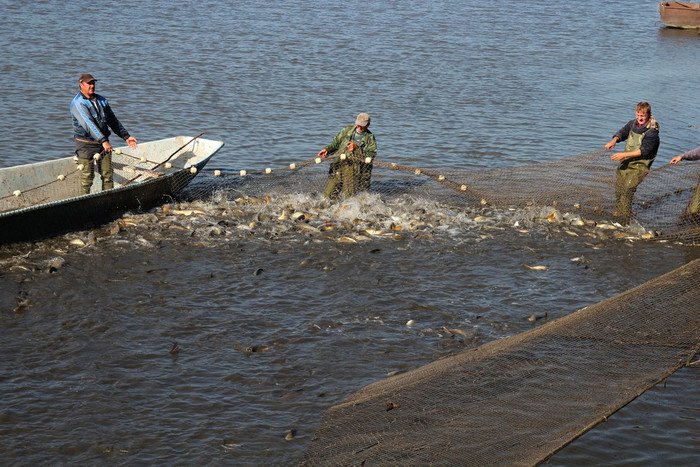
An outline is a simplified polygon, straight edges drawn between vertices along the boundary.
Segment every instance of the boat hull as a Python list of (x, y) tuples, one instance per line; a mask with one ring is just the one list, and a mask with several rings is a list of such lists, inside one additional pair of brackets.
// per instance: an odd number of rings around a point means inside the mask
[[(73, 194), (79, 189), (78, 182), (79, 174), (71, 167), (74, 163), (71, 158), (36, 164), (40, 177), (47, 177), (62, 171), (73, 170), (73, 176), (67, 178), (60, 183), (55, 183), (55, 176), (45, 183), (57, 186), (52, 193), (33, 194), (34, 190), (28, 190), (26, 195), (32, 205), (16, 209), (6, 210), (0, 214), (0, 244), (37, 240), (77, 230), (98, 226), (116, 219), (128, 211), (143, 211), (168, 201), (185, 187), (223, 145), (221, 141), (198, 140), (183, 151), (184, 156), (180, 158), (180, 166), (167, 169), (162, 166), (151, 171), (156, 163), (150, 162), (141, 169), (135, 164), (130, 171), (115, 171), (115, 181), (120, 185), (111, 190), (99, 191), (85, 195), (70, 196), (64, 199), (46, 200), (36, 200), (37, 196), (61, 197), (60, 192), (68, 191)], [(150, 151), (149, 161), (157, 161), (160, 156), (160, 164), (181, 145), (191, 138), (179, 137), (151, 143), (144, 143), (141, 151)], [(33, 164), (0, 169), (0, 185), (3, 189), (5, 208), (16, 199), (6, 194), (15, 173), (29, 174)], [(15, 177), (19, 180), (30, 178), (29, 182), (25, 181), (24, 186), (28, 183), (38, 187), (41, 180), (29, 177)]]
[(659, 2), (659, 10), (661, 22), (668, 27), (679, 28), (700, 28), (700, 4), (683, 2)]

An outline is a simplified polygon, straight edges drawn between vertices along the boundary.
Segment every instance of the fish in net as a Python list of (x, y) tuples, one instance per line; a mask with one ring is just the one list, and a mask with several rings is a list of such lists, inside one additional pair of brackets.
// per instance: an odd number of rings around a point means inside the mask
[[(366, 386), (326, 412), (301, 465), (411, 465), (500, 464), (529, 465), (539, 463), (679, 368), (688, 364), (697, 352), (700, 341), (699, 289), (700, 263), (696, 261), (633, 290), (551, 322), (532, 331), (461, 352), (412, 371)], [(477, 219), (480, 211), (544, 212), (542, 222), (599, 227), (611, 224), (615, 194), (615, 165), (609, 161), (610, 150), (599, 150), (554, 160), (519, 166), (476, 170), (417, 167), (375, 159), (367, 201), (385, 205), (409, 205), (413, 199), (423, 199)], [(318, 209), (336, 205), (339, 213), (347, 199), (333, 202), (322, 197), (328, 182), (328, 160), (313, 159), (283, 167), (252, 171), (203, 170), (179, 195), (182, 200), (215, 200), (215, 205), (229, 208), (226, 199), (241, 207), (239, 217), (288, 204), (311, 203)], [(623, 235), (652, 240), (679, 240), (695, 244), (700, 237), (700, 221), (683, 215), (700, 177), (700, 165), (690, 163), (652, 169), (637, 190), (633, 204), (634, 217), (628, 226), (618, 227)], [(137, 161), (129, 161), (115, 170), (124, 171), (123, 178), (158, 176), (152, 165), (139, 166)], [(211, 214), (200, 222), (209, 225), (197, 231), (223, 230)], [(314, 220), (319, 225), (298, 223), (306, 229), (293, 232), (322, 232), (324, 221)], [(157, 170), (182, 170), (175, 160), (173, 166)]]
[[(368, 385), (327, 410), (300, 465), (535, 465), (543, 461), (681, 367), (689, 365), (700, 347), (700, 286), (700, 259), (639, 287), (526, 332), (453, 355), (408, 372)], [(557, 216), (548, 216), (548, 222), (605, 224), (613, 215), (615, 196), (615, 165), (609, 162), (610, 151), (600, 150), (556, 160), (514, 167), (483, 170), (445, 170), (401, 165), (375, 160), (370, 190), (386, 202), (424, 196), (457, 210), (480, 208), (529, 210), (545, 207)], [(666, 165), (652, 170), (638, 188), (633, 205), (635, 230), (642, 239), (697, 241), (700, 234), (698, 222), (683, 216), (700, 176), (700, 168), (687, 163), (684, 167)], [(197, 196), (215, 193), (241, 197), (282, 197), (296, 192), (322, 194), (328, 177), (322, 165), (313, 163), (282, 170), (215, 180), (206, 178), (193, 186)]]
[[(429, 198), (458, 210), (477, 207), (530, 209), (549, 206), (559, 213), (566, 213), (567, 222), (604, 222), (613, 219), (615, 196), (615, 165), (610, 162), (610, 150), (601, 149), (554, 160), (512, 167), (488, 169), (440, 169), (403, 165), (375, 159), (369, 192), (378, 194), (384, 202), (390, 202), (405, 196)], [(700, 237), (700, 217), (683, 216), (700, 178), (700, 164), (667, 165), (651, 170), (638, 188), (632, 205), (633, 217), (630, 222), (643, 237), (661, 240), (678, 240), (694, 244)], [(213, 177), (211, 171), (203, 171), (184, 193), (185, 198), (198, 199), (223, 195), (232, 199), (245, 198), (280, 197), (295, 193), (323, 194), (328, 180), (327, 165), (319, 159), (311, 160), (276, 169), (269, 168), (259, 172), (221, 173)]]

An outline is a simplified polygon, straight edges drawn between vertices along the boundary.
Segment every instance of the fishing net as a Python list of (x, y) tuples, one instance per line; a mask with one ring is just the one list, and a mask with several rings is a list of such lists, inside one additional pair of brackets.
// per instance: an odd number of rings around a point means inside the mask
[[(374, 159), (370, 193), (378, 193), (386, 203), (405, 197), (422, 197), (449, 206), (455, 210), (535, 209), (545, 212), (546, 221), (570, 225), (604, 225), (612, 222), (615, 202), (616, 164), (610, 161), (611, 151), (604, 149), (550, 161), (514, 167), (474, 170), (438, 169), (403, 165)], [(700, 164), (682, 163), (652, 169), (637, 189), (632, 206), (633, 217), (623, 224), (634, 226), (630, 231), (643, 238), (668, 239), (695, 242), (700, 238), (700, 216), (689, 216), (685, 214), (700, 178)], [(216, 194), (231, 200), (265, 199), (269, 200), (292, 193), (323, 194), (329, 179), (327, 162), (335, 159), (337, 155), (324, 161), (313, 159), (286, 167), (256, 171), (226, 172), (213, 176), (212, 170), (205, 170), (185, 192), (187, 198), (206, 198)]]
[[(463, 352), (366, 387), (327, 411), (301, 464), (308, 465), (531, 465), (542, 461), (692, 359), (700, 342), (700, 262), (696, 261), (633, 290), (524, 333)], [(520, 217), (508, 213), (536, 213), (528, 219), (548, 225), (561, 225), (564, 232), (600, 235), (600, 229), (613, 229), (622, 238), (634, 237), (637, 241), (676, 240), (695, 244), (700, 238), (700, 219), (685, 215), (700, 178), (700, 164), (686, 163), (658, 166), (639, 184), (632, 206), (634, 214), (626, 225), (612, 223), (615, 201), (616, 165), (610, 161), (611, 151), (599, 150), (555, 160), (521, 166), (476, 170), (415, 167), (375, 158), (368, 192), (354, 197), (379, 205), (411, 205), (411, 200), (422, 199), (472, 220), (501, 216), (515, 228)], [(195, 175), (186, 170), (188, 185), (178, 197), (193, 206), (201, 200), (215, 207), (183, 227), (191, 235), (221, 235), (258, 220), (260, 230), (267, 224), (284, 224), (285, 228), (255, 231), (257, 235), (279, 235), (289, 224), (291, 235), (323, 235), (328, 219), (303, 214), (304, 203), (314, 203), (315, 214), (335, 206), (329, 215), (340, 213), (351, 200), (328, 201), (323, 195), (329, 180), (329, 164), (341, 157), (337, 154), (324, 160), (313, 159), (283, 167), (247, 171), (213, 170), (210, 165)], [(139, 174), (139, 179), (159, 179), (153, 170), (166, 170), (151, 161), (115, 160), (116, 180), (122, 184)], [(12, 179), (0, 180), (0, 201), (12, 208)], [(26, 190), (36, 203), (42, 203), (41, 187)], [(61, 171), (72, 177), (71, 187), (78, 188), (72, 164)], [(176, 208), (158, 210), (154, 217), (170, 216)], [(185, 165), (174, 160), (169, 170), (183, 172)], [(393, 225), (389, 217), (383, 225), (390, 231)], [(441, 218), (422, 218), (437, 225)]]
[[(541, 462), (691, 360), (700, 346), (700, 260), (632, 290), (526, 333), (486, 344), (363, 388), (326, 412), (301, 465), (533, 465)], [(541, 222), (596, 228), (611, 224), (615, 201), (616, 165), (609, 160), (610, 151), (600, 150), (548, 162), (488, 170), (445, 170), (407, 166), (375, 160), (370, 191), (379, 194), (383, 202), (423, 197), (472, 214), (505, 210), (542, 212)], [(634, 215), (622, 236), (637, 235), (640, 239), (696, 241), (700, 236), (698, 220), (684, 215), (700, 177), (700, 164), (665, 165), (651, 171), (639, 186), (632, 206)], [(323, 194), (328, 178), (328, 165), (309, 160), (304, 164), (255, 173), (225, 174), (221, 177), (203, 177), (190, 187), (192, 196), (218, 194), (244, 204), (255, 199), (266, 204), (294, 192)]]
[[(377, 194), (384, 203), (400, 202), (407, 198), (421, 198), (440, 203), (456, 212), (475, 214), (479, 211), (536, 210), (549, 222), (568, 226), (609, 227), (614, 218), (615, 202), (616, 164), (610, 161), (611, 151), (603, 149), (550, 161), (513, 167), (474, 170), (442, 169), (409, 166), (376, 159), (372, 162), (371, 184), (368, 193)], [(189, 151), (181, 152), (166, 167), (162, 162), (163, 154), (148, 153), (148, 144), (143, 144), (137, 154), (124, 153), (113, 156), (116, 187), (140, 182), (152, 191), (150, 198), (157, 198), (157, 189), (170, 196), (186, 188), (180, 195), (185, 200), (222, 200), (247, 203), (250, 199), (271, 201), (296, 194), (318, 195), (321, 199), (330, 179), (329, 168), (342, 156), (337, 153), (324, 160), (316, 158), (287, 166), (250, 171), (200, 170), (196, 175), (188, 170)], [(672, 239), (693, 243), (700, 239), (700, 215), (688, 215), (687, 211), (700, 177), (700, 164), (681, 163), (676, 165), (667, 164), (651, 170), (638, 187), (632, 205), (632, 217), (616, 225), (626, 232), (647, 239)], [(0, 171), (0, 217), (4, 213), (78, 195), (78, 172), (74, 162), (67, 160), (59, 164), (34, 164), (31, 171), (24, 174), (21, 196), (17, 196), (15, 174), (11, 171)], [(363, 159), (350, 161), (367, 167)], [(18, 233), (12, 240), (22, 239)], [(97, 175), (94, 184), (100, 183)], [(176, 174), (173, 178), (163, 175)]]
[(700, 259), (627, 292), (524, 333), (456, 354), (403, 374), (366, 386), (327, 411), (301, 464), (315, 465), (534, 465), (542, 461), (691, 360), (700, 346)]

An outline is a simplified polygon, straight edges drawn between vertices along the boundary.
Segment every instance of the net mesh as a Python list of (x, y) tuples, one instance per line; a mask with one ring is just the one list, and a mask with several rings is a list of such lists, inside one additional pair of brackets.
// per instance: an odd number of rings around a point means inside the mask
[[(472, 208), (548, 208), (550, 222), (578, 225), (584, 223), (593, 225), (612, 221), (615, 201), (616, 164), (610, 161), (611, 150), (603, 149), (550, 161), (514, 167), (479, 170), (455, 169), (447, 170), (409, 166), (374, 159), (370, 192), (379, 194), (386, 202), (405, 196), (424, 197), (450, 206), (458, 210)], [(651, 170), (638, 188), (632, 206), (631, 231), (644, 238), (671, 239), (694, 243), (700, 238), (700, 217), (684, 215), (700, 178), (700, 164), (683, 163), (675, 165), (665, 165)], [(281, 168), (239, 173), (224, 172), (215, 177), (210, 170), (204, 171), (185, 192), (188, 198), (205, 198), (216, 193), (232, 199), (250, 198), (269, 199), (294, 193), (323, 194), (328, 180), (328, 162), (338, 155), (324, 161), (313, 159)]]
[[(700, 346), (700, 314), (696, 313), (700, 297), (700, 261), (696, 261), (647, 284), (547, 324), (532, 331), (468, 350), (363, 388), (326, 412), (301, 465), (533, 465), (541, 462), (691, 360)], [(371, 189), (387, 202), (405, 197), (425, 197), (461, 210), (514, 209), (544, 209), (544, 222), (602, 226), (610, 223), (615, 203), (616, 165), (609, 160), (610, 151), (600, 150), (548, 162), (488, 170), (443, 170), (408, 166), (375, 160)], [(639, 186), (632, 207), (635, 215), (626, 233), (649, 239), (696, 242), (700, 236), (698, 219), (683, 217), (700, 177), (700, 165), (684, 164), (654, 168)], [(204, 177), (191, 187), (192, 196), (231, 196), (242, 203), (257, 199), (267, 203), (291, 193), (323, 193), (328, 179), (327, 165), (314, 160), (274, 171)]]
[[(533, 465), (539, 463), (682, 366), (688, 364), (698, 350), (700, 339), (700, 315), (697, 311), (700, 295), (700, 259), (625, 293), (578, 311), (528, 332), (496, 341), (437, 361), (412, 371), (366, 386), (326, 412), (301, 465)], [(601, 366), (590, 362), (607, 362)]]
[[(376, 193), (385, 201), (394, 201), (406, 196), (426, 198), (458, 210), (477, 208), (501, 209), (524, 208), (531, 209), (548, 208), (548, 221), (557, 223), (594, 225), (612, 220), (615, 201), (615, 164), (610, 161), (611, 151), (603, 149), (550, 161), (506, 168), (469, 170), (465, 169), (440, 169), (410, 166), (374, 159), (369, 193)], [(700, 239), (700, 215), (690, 216), (686, 214), (700, 177), (700, 164), (682, 163), (652, 169), (637, 189), (632, 206), (631, 232), (645, 238), (672, 239), (694, 243)], [(280, 168), (251, 171), (201, 170), (182, 195), (183, 199), (268, 199), (301, 193), (323, 195), (329, 180), (328, 162), (336, 161), (340, 155), (336, 154), (324, 160), (316, 158)], [(37, 182), (25, 181), (21, 197), (13, 193), (16, 184), (11, 173), (5, 178), (0, 177), (0, 213), (78, 195), (78, 172), (73, 162), (65, 162), (65, 166), (46, 164), (53, 173), (37, 178)], [(171, 182), (177, 185), (175, 193), (186, 186), (195, 176), (186, 171), (189, 152), (183, 152), (166, 167), (161, 162), (162, 155), (148, 154), (114, 156), (115, 187), (138, 181), (149, 181), (170, 173), (184, 174)], [(38, 172), (42, 165), (35, 165)]]
[[(542, 461), (692, 359), (700, 344), (700, 261), (696, 261), (630, 291), (527, 332), (453, 355), (412, 371), (366, 386), (326, 412), (301, 465), (532, 465)], [(486, 170), (443, 170), (374, 160), (370, 190), (372, 202), (406, 204), (412, 198), (425, 198), (473, 217), (482, 212), (530, 211), (540, 213), (540, 221), (568, 226), (610, 226), (615, 200), (615, 165), (610, 160), (611, 151), (599, 150), (546, 162)], [(316, 209), (333, 204), (323, 197), (329, 178), (329, 162), (339, 157), (335, 155), (325, 160), (313, 159), (281, 168), (236, 172), (209, 169), (200, 172), (181, 194), (183, 200), (210, 200), (242, 218), (267, 210), (269, 222), (289, 222), (284, 215), (276, 217), (277, 211), (300, 208), (295, 194), (305, 194), (304, 202), (316, 203)], [(635, 215), (628, 226), (613, 226), (623, 235), (652, 240), (678, 240), (695, 244), (700, 238), (700, 219), (684, 216), (700, 178), (700, 164), (683, 163), (653, 168), (637, 189), (632, 207)], [(323, 224), (323, 218), (299, 225), (313, 228), (313, 222)], [(145, 179), (152, 165), (139, 169)], [(118, 175), (128, 180), (135, 175), (126, 172)], [(13, 200), (12, 194), (4, 193), (4, 201)], [(216, 217), (206, 220), (215, 229)], [(183, 169), (174, 164), (170, 171)]]

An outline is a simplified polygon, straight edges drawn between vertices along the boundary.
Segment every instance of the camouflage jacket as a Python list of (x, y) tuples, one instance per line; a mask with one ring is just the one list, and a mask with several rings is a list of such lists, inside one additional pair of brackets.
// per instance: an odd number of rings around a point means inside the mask
[[(325, 148), (329, 154), (333, 154), (340, 149), (344, 149), (347, 145), (351, 138), (355, 129), (355, 125), (351, 125), (344, 128), (338, 133), (330, 144)], [(360, 153), (366, 157), (368, 156), (373, 159), (377, 154), (377, 148), (374, 135), (367, 128), (362, 134), (362, 139), (358, 146)]]

